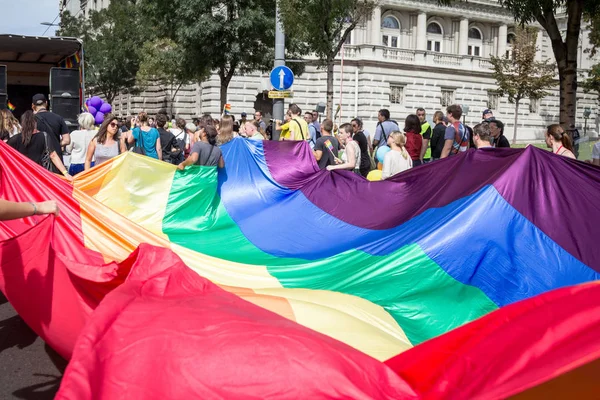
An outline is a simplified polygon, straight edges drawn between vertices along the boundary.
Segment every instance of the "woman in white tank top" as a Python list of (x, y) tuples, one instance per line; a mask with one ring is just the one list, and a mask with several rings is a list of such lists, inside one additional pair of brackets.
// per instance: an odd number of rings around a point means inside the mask
[(120, 141), (117, 137), (118, 127), (118, 122), (116, 118), (111, 115), (107, 115), (104, 120), (97, 134), (89, 144), (86, 156), (85, 167), (86, 171), (90, 169), (92, 159), (95, 158), (95, 164), (98, 165), (108, 160), (117, 156), (121, 153), (126, 151), (124, 136), (124, 134)]
[(344, 124), (341, 128), (338, 134), (338, 138), (341, 144), (345, 146), (345, 150), (340, 159), (336, 158), (336, 165), (331, 165), (327, 166), (327, 170), (331, 171), (332, 170), (341, 169), (350, 170), (361, 176), (359, 169), (360, 167), (361, 152), (360, 147), (357, 142), (352, 139), (353, 131), (351, 124)]

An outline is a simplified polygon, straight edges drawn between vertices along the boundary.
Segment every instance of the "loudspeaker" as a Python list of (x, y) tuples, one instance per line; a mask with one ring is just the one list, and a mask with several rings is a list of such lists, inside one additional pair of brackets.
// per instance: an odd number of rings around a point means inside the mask
[(56, 97), (52, 97), (50, 105), (51, 111), (63, 117), (65, 120), (73, 122), (77, 121), (78, 116), (80, 112), (80, 101), (79, 97), (70, 98)]
[(326, 104), (321, 102), (316, 105), (315, 110), (316, 111), (321, 114), (322, 113), (324, 113), (326, 108)]
[(79, 77), (79, 69), (51, 68), (50, 73), (50, 98), (63, 97), (79, 97), (80, 82)]
[(0, 65), (0, 94), (7, 94), (7, 67), (4, 65)]
[(7, 107), (7, 95), (5, 94), (0, 94), (0, 110), (8, 108)]

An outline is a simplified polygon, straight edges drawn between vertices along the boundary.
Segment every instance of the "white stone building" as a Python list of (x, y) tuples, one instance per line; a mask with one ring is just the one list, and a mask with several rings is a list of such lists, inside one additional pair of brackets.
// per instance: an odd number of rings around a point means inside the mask
[[(371, 19), (353, 31), (338, 59), (334, 79), (334, 109), (341, 104), (341, 118), (344, 122), (358, 115), (369, 130), (374, 128), (379, 108), (389, 108), (393, 119), (400, 121), (419, 107), (425, 107), (430, 118), (433, 112), (454, 103), (469, 106), (466, 123), (474, 124), (480, 121), (482, 111), (486, 108), (493, 109), (495, 116), (505, 122), (507, 136), (512, 137), (514, 106), (495, 94), (496, 85), (491, 73), (489, 56), (500, 56), (510, 51), (510, 40), (515, 24), (513, 17), (494, 0), (473, 0), (455, 3), (452, 7), (440, 7), (436, 0), (383, 0), (375, 10)], [(237, 117), (243, 110), (250, 115), (256, 107), (269, 116), (272, 104), (265, 94), (270, 88), (268, 74), (255, 74), (234, 77), (230, 83), (227, 100)], [(518, 139), (522, 141), (542, 139), (545, 125), (558, 122), (559, 113), (558, 85), (550, 95), (538, 101), (525, 100), (521, 104), (519, 114)], [(182, 89), (176, 97), (173, 107), (175, 113), (187, 119), (207, 112), (217, 116), (220, 112), (220, 81), (215, 73), (210, 79), (198, 85), (191, 85)], [(326, 73), (309, 62), (305, 73), (296, 78), (293, 88), (294, 96), (290, 101), (298, 103), (302, 109), (313, 110), (317, 103), (326, 101)], [(155, 86), (141, 96), (122, 95), (115, 100), (114, 109), (123, 116), (144, 109), (153, 113), (162, 108), (169, 110), (169, 94)], [(595, 135), (599, 124), (597, 94), (580, 92), (578, 96), (577, 124), (583, 134), (584, 108), (591, 108), (591, 119), (587, 120), (588, 134)], [(580, 80), (584, 78), (591, 65), (599, 61), (590, 60), (584, 50), (589, 47), (588, 32), (584, 31), (581, 36), (579, 51)], [(549, 38), (541, 29), (537, 40), (539, 60), (554, 58)], [(106, 6), (110, 0), (81, 0), (81, 6), (87, 13), (91, 7)], [(77, 4), (77, 0), (68, 0), (70, 8)], [(566, 20), (562, 18), (558, 20), (564, 27)]]

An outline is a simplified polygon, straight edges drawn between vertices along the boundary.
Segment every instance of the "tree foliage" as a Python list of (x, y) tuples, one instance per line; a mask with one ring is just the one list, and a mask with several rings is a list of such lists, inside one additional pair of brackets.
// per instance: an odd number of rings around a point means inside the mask
[(498, 92), (500, 96), (506, 95), (510, 103), (516, 104), (515, 111), (515, 123), (513, 141), (516, 142), (517, 129), (518, 107), (521, 100), (525, 98), (536, 100), (548, 95), (546, 90), (554, 85), (555, 67), (547, 62), (539, 62), (535, 60), (537, 50), (536, 46), (537, 30), (531, 27), (517, 27), (515, 38), (512, 44), (512, 51), (510, 56), (498, 57), (492, 57), (491, 62), (494, 70), (493, 74), (499, 88)]
[[(587, 16), (586, 20), (589, 24), (590, 30), (589, 39), (591, 48), (587, 50), (592, 57), (596, 55), (598, 50), (600, 47), (600, 15), (594, 16), (596, 17)], [(595, 91), (598, 95), (598, 101), (600, 104), (600, 63), (593, 66), (588, 73), (587, 79), (583, 83), (583, 87), (586, 92)]]
[[(178, 44), (180, 57), (178, 61), (198, 69), (195, 76), (202, 76), (206, 70), (214, 71), (219, 75), (221, 84), (221, 107), (225, 104), (227, 97), (227, 89), (234, 74), (243, 74), (255, 71), (266, 72), (272, 67), (274, 55), (275, 2), (270, 0), (175, 0), (168, 2), (161, 0), (141, 0), (145, 17), (155, 28), (157, 37), (170, 40)], [(293, 57), (297, 55), (294, 51), (294, 41), (287, 45), (288, 54)]]
[(84, 66), (86, 85), (91, 93), (101, 93), (110, 104), (118, 93), (136, 91), (136, 76), (140, 63), (139, 50), (144, 40), (143, 27), (138, 17), (138, 9), (135, 1), (131, 0), (111, 1), (109, 7), (99, 11), (91, 11), (88, 19), (81, 16), (75, 17), (66, 12), (62, 15), (61, 24), (58, 35), (63, 36), (78, 37), (84, 41)]
[(327, 68), (327, 117), (331, 119), (333, 103), (333, 71), (334, 61), (342, 46), (353, 29), (359, 24), (370, 18), (376, 3), (372, 0), (279, 0), (280, 13), (286, 35), (293, 37), (306, 44), (318, 59), (319, 64)]

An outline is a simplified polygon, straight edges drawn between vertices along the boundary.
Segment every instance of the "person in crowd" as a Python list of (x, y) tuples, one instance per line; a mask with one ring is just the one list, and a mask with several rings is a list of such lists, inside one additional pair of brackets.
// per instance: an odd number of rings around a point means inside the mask
[(431, 162), (431, 151), (430, 144), (432, 129), (430, 125), (426, 119), (426, 112), (424, 108), (420, 107), (416, 109), (416, 114), (419, 119), (421, 125), (421, 129), (420, 133), (423, 139), (421, 150), (420, 161), (421, 164)]
[(319, 113), (317, 110), (313, 110), (312, 113), (312, 119), (315, 129), (318, 133), (319, 137), (321, 134), (321, 125), (319, 119)]
[(223, 115), (220, 122), (218, 131), (217, 142), (218, 146), (225, 144), (231, 141), (235, 136), (233, 129), (233, 123), (234, 121), (232, 115)]
[[(390, 114), (389, 110), (385, 109), (381, 109), (378, 113), (378, 123), (376, 127), (375, 133), (372, 144), (375, 151), (379, 147), (387, 145), (387, 140), (391, 132), (400, 130), (397, 123), (390, 119)], [(380, 162), (383, 160), (375, 160)]]
[(0, 199), (0, 221), (12, 220), (38, 215), (53, 214), (57, 217), (59, 214), (59, 208), (57, 202), (53, 200), (42, 202), (14, 202)]
[(178, 169), (183, 171), (186, 167), (191, 165), (210, 166), (217, 166), (224, 169), (225, 165), (221, 150), (217, 145), (217, 141), (218, 133), (215, 127), (211, 125), (207, 125), (200, 130), (200, 136), (198, 141), (193, 146), (189, 157), (185, 161), (178, 165)]
[(310, 112), (305, 112), (304, 116), (304, 120), (306, 121), (308, 128), (310, 139), (309, 141), (311, 148), (314, 148), (315, 143), (316, 145), (316, 140), (320, 137), (320, 133), (318, 137), (317, 135), (317, 131), (314, 125), (313, 120), (313, 114)]
[(600, 141), (593, 146), (592, 151), (592, 158), (589, 162), (594, 165), (599, 166), (600, 166)]
[(411, 157), (413, 164), (413, 166), (417, 166), (421, 165), (421, 158), (423, 142), (423, 139), (420, 133), (421, 131), (421, 124), (419, 119), (416, 115), (412, 114), (412, 115), (407, 116), (405, 120), (404, 133), (406, 137), (406, 142), (405, 147)]
[(248, 139), (253, 140), (265, 140), (265, 135), (261, 131), (260, 123), (259, 122), (255, 120), (251, 121), (247, 120), (245, 126), (245, 131)]
[(246, 111), (241, 113), (241, 119), (240, 117), (239, 123), (240, 129), (246, 125), (246, 122), (248, 122), (247, 115)]
[(452, 105), (447, 108), (447, 116), (449, 124), (445, 131), (444, 141), (444, 145), (441, 156), (440, 158), (444, 158), (467, 151), (469, 147), (469, 132), (460, 121), (462, 114), (462, 108), (458, 105)]
[(274, 121), (276, 122), (276, 130), (280, 130), (281, 131), (279, 139), (280, 141), (289, 140), (290, 140), (291, 135), (289, 127), (290, 127), (290, 122), (292, 118), (291, 113), (288, 109), (288, 111), (284, 116), (284, 120), (282, 125), (282, 121), (278, 120)]
[(148, 125), (153, 128), (155, 128), (155, 118), (151, 117), (149, 117), (148, 120)]
[(485, 109), (483, 112), (482, 116), (482, 120), (485, 122), (490, 122), (494, 120), (495, 120), (495, 118), (491, 109)]
[[(85, 170), (86, 153), (90, 143), (96, 135), (94, 116), (87, 112), (85, 112), (80, 114), (78, 118), (79, 130), (76, 130), (71, 133), (71, 143), (66, 146), (66, 150), (71, 153), (71, 163), (69, 167), (69, 174), (73, 176)], [(94, 165), (94, 161), (92, 158), (91, 163), (92, 168)]]
[(384, 156), (382, 173), (380, 178), (384, 180), (413, 167), (413, 161), (406, 147), (407, 138), (405, 134), (398, 131), (392, 131), (388, 139), (388, 145), (391, 150)]
[(134, 116), (127, 116), (125, 119), (123, 124), (120, 129), (120, 133), (125, 134), (126, 134), (126, 132), (132, 129), (132, 125), (134, 120)]
[(59, 115), (49, 111), (47, 111), (48, 105), (45, 95), (41, 94), (35, 94), (32, 99), (32, 108), (36, 118), (38, 131), (47, 133), (54, 136), (59, 144), (55, 149), (55, 150), (62, 163), (62, 148), (70, 143), (70, 133), (64, 119)]
[(265, 121), (263, 120), (263, 116), (262, 111), (258, 110), (256, 110), (254, 115), (254, 119), (260, 124), (261, 128), (261, 129), (266, 130), (267, 127)]
[(432, 161), (439, 160), (444, 146), (444, 140), (446, 125), (444, 120), (444, 116), (442, 111), (436, 111), (433, 116), (433, 121), (435, 125), (432, 133), (430, 146), (431, 150), (431, 157)]
[[(140, 112), (137, 117), (137, 121), (141, 126), (135, 128), (127, 132), (127, 142), (131, 144), (135, 142), (135, 147), (142, 147), (143, 142), (143, 148), (146, 156), (161, 160), (162, 158), (162, 152), (159, 133), (155, 128), (151, 127), (149, 118), (146, 112)], [(97, 159), (96, 161), (97, 165), (99, 163)]]
[(63, 163), (62, 159), (55, 150), (60, 146), (54, 135), (38, 130), (37, 125), (37, 121), (32, 111), (28, 109), (21, 117), (21, 132), (15, 135), (8, 140), (7, 144), (37, 164), (43, 166), (44, 156), (48, 155), (55, 170), (63, 174), (67, 179), (71, 181), (72, 177), (68, 172)]
[(19, 124), (17, 120), (13, 115), (11, 111), (7, 109), (2, 109), (0, 112), (0, 140), (6, 142), (13, 136), (19, 133), (20, 128)]
[(338, 157), (339, 143), (336, 138), (332, 136), (333, 126), (333, 121), (329, 119), (325, 119), (321, 125), (322, 135), (317, 141), (313, 150), (313, 153), (318, 163), (320, 169), (322, 170), (326, 168), (330, 165), (335, 165), (335, 159)]
[(119, 141), (118, 134), (118, 121), (116, 117), (108, 113), (95, 136), (89, 144), (86, 155), (85, 166), (86, 171), (90, 169), (92, 165), (92, 159), (94, 159), (96, 165), (102, 164), (112, 158), (116, 157), (120, 154), (126, 151), (125, 140), (124, 134)]
[(330, 170), (343, 169), (352, 171), (357, 174), (360, 175), (361, 150), (358, 143), (353, 138), (353, 129), (351, 124), (343, 124), (340, 128), (338, 136), (340, 143), (345, 146), (345, 150), (342, 154), (341, 159), (335, 158), (335, 165), (328, 165), (325, 169)]
[(189, 137), (186, 132), (186, 121), (182, 118), (177, 118), (174, 126), (170, 130), (173, 134), (178, 144), (178, 148), (181, 150), (184, 155), (190, 151), (191, 145), (190, 147)]
[(291, 118), (289, 126), (290, 136), (289, 140), (301, 140), (310, 141), (310, 135), (307, 122), (301, 117), (302, 111), (298, 105), (292, 102), (289, 107), (289, 111), (291, 114)]
[(156, 118), (156, 122), (160, 140), (162, 152), (162, 160), (169, 163), (177, 165), (184, 161), (184, 155), (182, 150), (179, 146), (178, 142), (174, 134), (169, 130), (165, 129), (167, 122), (167, 116), (164, 114), (158, 114)]
[[(191, 149), (196, 140), (195, 139), (196, 132), (200, 129), (199, 127), (205, 126), (201, 124), (198, 126), (192, 123), (187, 123), (185, 126), (185, 138), (186, 144), (184, 153), (187, 157), (191, 151)], [(211, 127), (212, 125), (212, 118), (211, 120)]]
[(473, 133), (474, 131), (473, 138), (474, 144), (477, 149), (486, 148), (491, 148), (492, 146), (490, 142), (491, 136), (491, 131), (490, 127), (492, 122), (483, 122), (473, 127)]
[(490, 126), (491, 142), (493, 147), (500, 148), (510, 148), (510, 144), (508, 139), (504, 135), (504, 124), (499, 120), (494, 119), (489, 121)]
[(353, 140), (359, 145), (361, 158), (359, 167), (360, 173), (363, 177), (366, 177), (371, 169), (371, 161), (369, 152), (371, 148), (369, 144), (370, 138), (364, 134), (362, 121), (358, 118), (354, 118), (351, 122), (351, 126), (353, 131)]
[(576, 159), (573, 148), (573, 143), (570, 137), (559, 124), (552, 124), (547, 127), (546, 135), (545, 140), (547, 146), (552, 149), (552, 153), (559, 155), (569, 158)]

